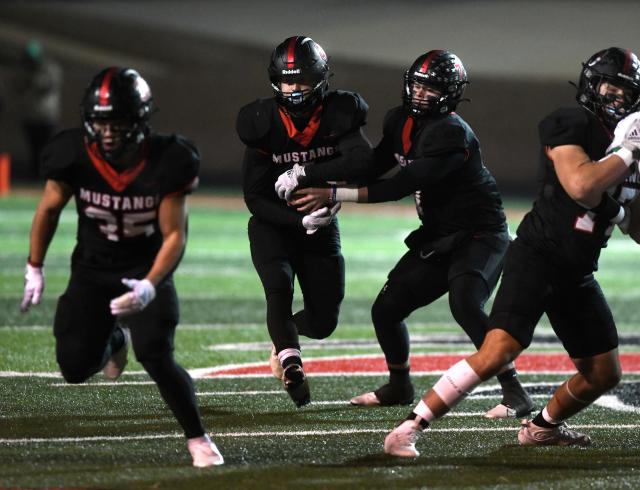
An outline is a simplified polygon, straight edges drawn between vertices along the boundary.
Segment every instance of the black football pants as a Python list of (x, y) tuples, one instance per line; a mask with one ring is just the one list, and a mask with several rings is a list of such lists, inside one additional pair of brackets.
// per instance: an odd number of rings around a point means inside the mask
[[(252, 260), (264, 288), (267, 308), (266, 319), (270, 336), (278, 352), (286, 348), (300, 349), (298, 334), (317, 339), (327, 338), (336, 328), (341, 303), (344, 297), (344, 261), (341, 251), (337, 222), (308, 236), (304, 230), (288, 227), (278, 227), (252, 217), (249, 222), (248, 229)], [(304, 309), (292, 315), (292, 305), (294, 292), (294, 280), (297, 277), (303, 297)]]
[(486, 240), (474, 239), (458, 249), (444, 255), (433, 255), (424, 260), (417, 252), (410, 250), (403, 256), (389, 274), (388, 279), (378, 295), (372, 307), (372, 319), (377, 337), (388, 364), (402, 365), (409, 360), (409, 336), (407, 326), (404, 320), (415, 310), (431, 303), (448, 292), (450, 309), (455, 320), (463, 329), (477, 348), (482, 344), (488, 327), (488, 317), (483, 308), (499, 278), (508, 241), (508, 234), (490, 235)]
[[(115, 327), (116, 318), (110, 314), (109, 301), (129, 290), (119, 282), (122, 277), (140, 278), (148, 268), (124, 272), (104, 272), (74, 267), (66, 290), (59, 299), (54, 324), (57, 362), (66, 381), (70, 383), (81, 383), (103, 368), (111, 355), (110, 338)], [(184, 430), (187, 438), (197, 437), (204, 434), (192, 380), (188, 373), (175, 362), (173, 355), (175, 329), (178, 322), (179, 312), (178, 300), (172, 279), (170, 278), (156, 288), (156, 297), (141, 313), (121, 318), (118, 322), (130, 328), (133, 349), (136, 357), (157, 385), (161, 395)]]

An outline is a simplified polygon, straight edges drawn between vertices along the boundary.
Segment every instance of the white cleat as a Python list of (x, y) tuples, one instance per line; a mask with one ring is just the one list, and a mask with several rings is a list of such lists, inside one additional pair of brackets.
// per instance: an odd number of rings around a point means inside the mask
[(282, 380), (284, 371), (277, 355), (275, 345), (272, 345), (269, 361), (270, 366), (273, 376), (277, 379)]
[(109, 380), (114, 381), (120, 377), (126, 366), (128, 361), (128, 349), (131, 342), (130, 332), (128, 328), (120, 327), (124, 335), (124, 344), (117, 352), (113, 353), (105, 365), (102, 370), (104, 377)]
[(493, 408), (485, 413), (483, 417), (493, 419), (514, 418), (517, 418), (516, 410), (512, 408), (501, 403), (497, 405)]
[(418, 423), (414, 420), (405, 420), (386, 436), (384, 443), (384, 452), (394, 456), (410, 458), (418, 457), (420, 453), (415, 449), (415, 444), (422, 430)]
[(591, 442), (590, 436), (569, 429), (565, 423), (553, 428), (539, 427), (529, 420), (525, 419), (520, 422), (522, 426), (518, 434), (518, 440), (520, 445), (529, 446), (537, 445), (542, 446), (556, 445), (557, 446), (569, 446), (573, 445), (582, 446), (589, 446)]
[(188, 449), (193, 459), (193, 466), (195, 467), (202, 468), (224, 464), (224, 459), (217, 447), (210, 439), (208, 435), (204, 435), (204, 436), (188, 440)]
[(369, 392), (353, 397), (350, 401), (350, 405), (365, 406), (380, 406), (381, 402), (380, 401), (374, 392)]

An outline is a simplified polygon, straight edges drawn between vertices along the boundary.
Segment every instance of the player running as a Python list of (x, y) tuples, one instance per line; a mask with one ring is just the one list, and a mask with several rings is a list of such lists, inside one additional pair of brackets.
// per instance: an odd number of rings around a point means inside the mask
[(152, 94), (146, 81), (132, 68), (110, 67), (95, 76), (86, 90), (82, 103), (83, 127), (61, 131), (43, 150), (42, 167), (47, 184), (32, 223), (22, 311), (40, 302), (44, 286), (44, 262), (48, 247), (55, 233), (60, 214), (70, 198), (74, 197), (78, 216), (77, 242), (71, 258), (71, 276), (66, 290), (59, 299), (54, 322), (57, 361), (64, 378), (68, 383), (81, 383), (102, 369), (107, 379), (117, 380), (126, 365), (130, 340), (137, 359), (157, 385), (160, 393), (184, 431), (194, 466), (203, 467), (224, 464), (222, 456), (203, 428), (191, 377), (173, 358), (174, 336), (179, 314), (178, 301), (172, 275), (182, 257), (186, 242), (187, 215), (186, 196), (197, 187), (199, 156), (194, 144), (181, 136), (152, 133), (148, 122), (153, 109)]

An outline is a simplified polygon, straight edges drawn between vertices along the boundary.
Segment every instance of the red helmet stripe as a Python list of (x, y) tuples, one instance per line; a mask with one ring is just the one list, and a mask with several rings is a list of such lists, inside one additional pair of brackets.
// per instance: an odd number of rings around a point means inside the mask
[(631, 56), (632, 52), (628, 49), (626, 50), (625, 51), (625, 61), (623, 69), (623, 74), (627, 74), (630, 68), (632, 60)]
[(99, 90), (99, 105), (103, 106), (108, 105), (109, 101), (109, 94), (110, 84), (114, 74), (117, 68), (111, 68), (106, 73)]
[(297, 42), (300, 37), (301, 36), (296, 36), (291, 38), (288, 48), (287, 53), (287, 64), (290, 66), (295, 64), (295, 49)]
[(422, 73), (426, 73), (429, 65), (435, 56), (442, 52), (438, 50), (434, 50), (429, 53), (429, 54), (425, 59), (423, 63), (418, 71)]

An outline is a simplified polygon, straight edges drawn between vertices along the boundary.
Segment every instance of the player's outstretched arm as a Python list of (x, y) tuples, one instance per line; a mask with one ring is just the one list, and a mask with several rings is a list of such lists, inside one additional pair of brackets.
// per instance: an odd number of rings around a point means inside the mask
[(31, 228), (29, 254), (25, 272), (25, 282), (23, 299), (20, 308), (24, 314), (31, 306), (39, 304), (44, 288), (44, 262), (47, 250), (56, 230), (60, 214), (68, 201), (73, 194), (73, 190), (65, 183), (47, 179), (42, 197), (35, 212)]

